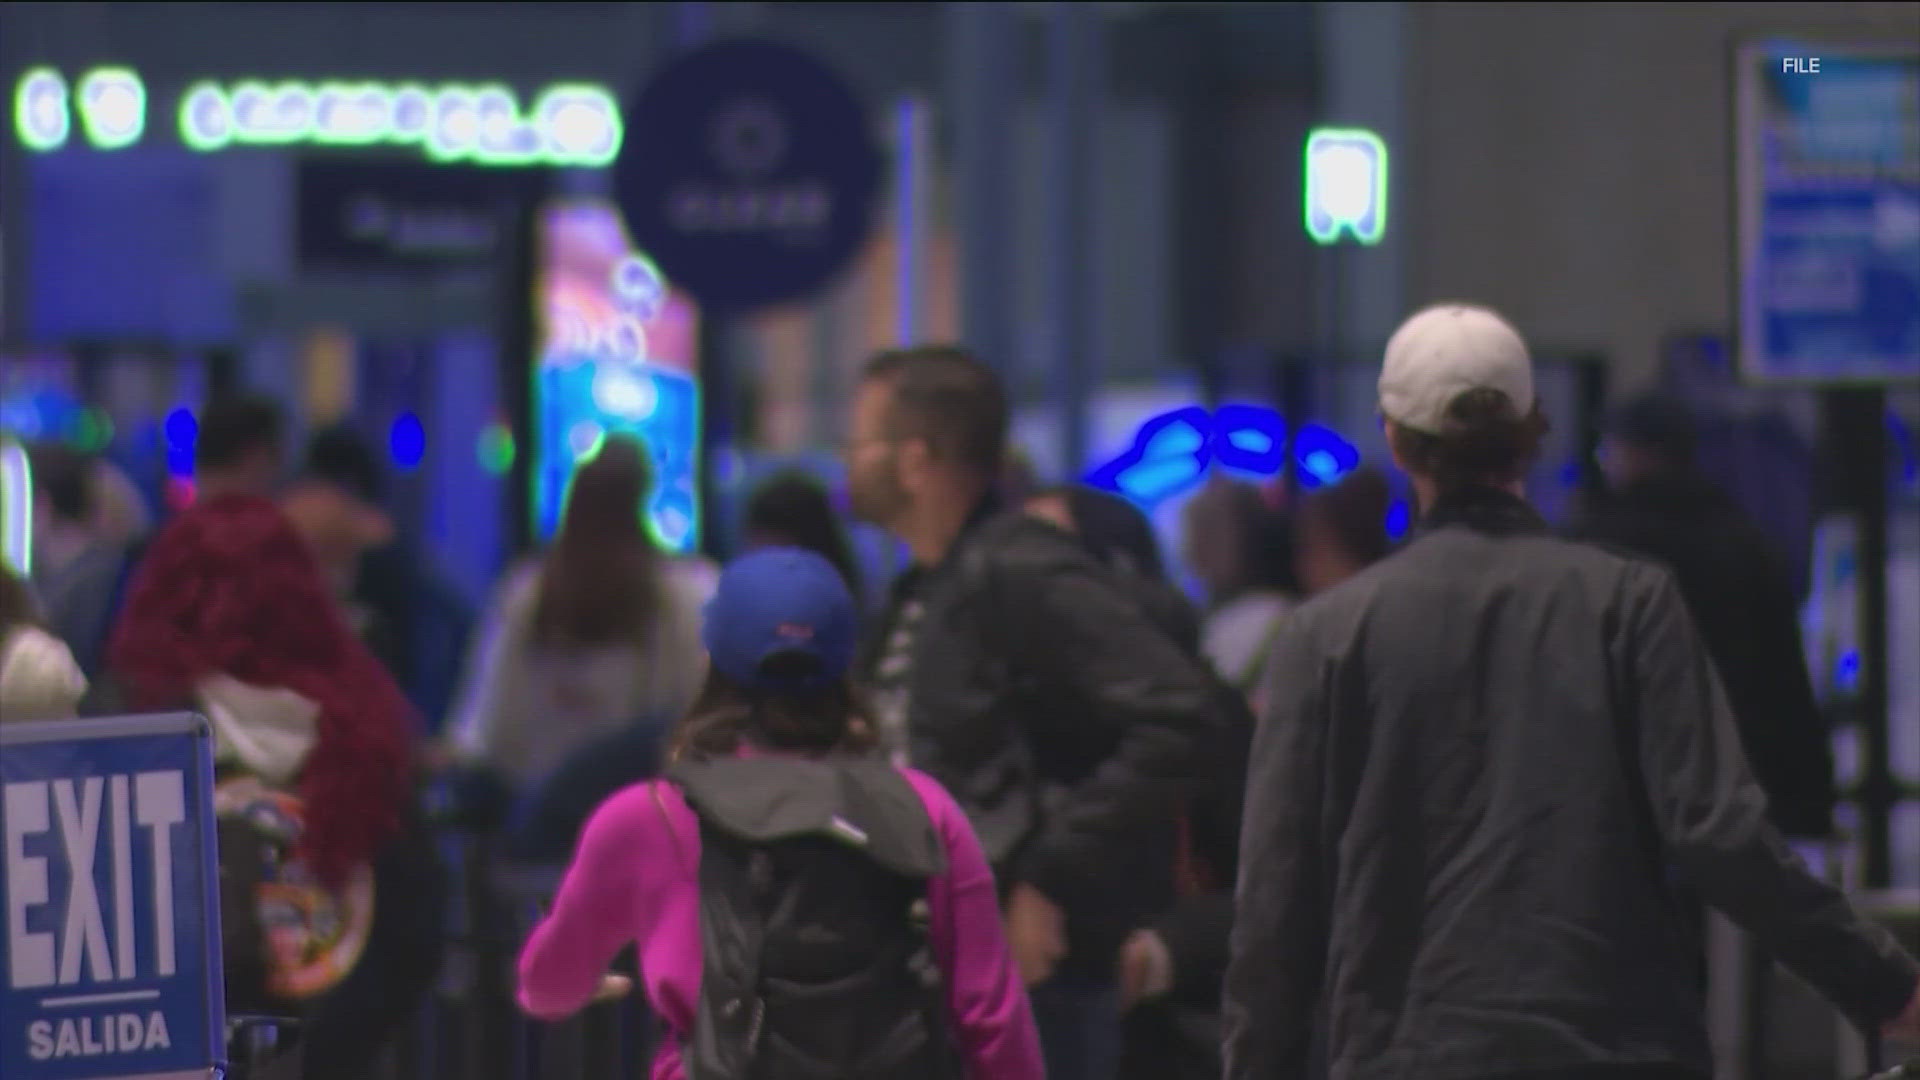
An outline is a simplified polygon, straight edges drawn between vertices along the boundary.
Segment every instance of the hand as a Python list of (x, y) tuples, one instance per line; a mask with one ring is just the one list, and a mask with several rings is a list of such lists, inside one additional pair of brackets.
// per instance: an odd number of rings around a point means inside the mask
[(1914, 996), (1901, 1014), (1883, 1027), (1883, 1036), (1892, 1041), (1920, 1044), (1920, 987), (1917, 987)]
[(1051, 900), (1030, 885), (1020, 884), (1015, 887), (1008, 902), (1006, 916), (1009, 942), (1024, 981), (1031, 987), (1049, 979), (1067, 951), (1064, 914)]
[(603, 976), (599, 987), (592, 1000), (595, 1004), (611, 1002), (625, 998), (632, 992), (634, 985), (633, 980), (628, 976), (610, 973)]
[(1135, 931), (1123, 945), (1119, 959), (1118, 980), (1124, 1009), (1130, 1009), (1140, 1002), (1160, 998), (1171, 991), (1174, 978), (1174, 964), (1168, 946), (1158, 933), (1144, 929)]

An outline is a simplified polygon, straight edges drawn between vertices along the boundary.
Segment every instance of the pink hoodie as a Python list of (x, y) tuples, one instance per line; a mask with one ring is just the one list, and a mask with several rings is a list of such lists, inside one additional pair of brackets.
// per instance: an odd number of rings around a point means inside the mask
[[(638, 943), (644, 990), (654, 1009), (678, 1037), (690, 1034), (698, 1006), (702, 968), (697, 873), (700, 851), (698, 822), (675, 786), (657, 780), (627, 788), (603, 804), (588, 823), (550, 914), (533, 932), (519, 961), (519, 1002), (530, 1015), (550, 1020), (574, 1013), (590, 1002), (616, 953), (628, 943)], [(936, 956), (947, 977), (951, 1028), (961, 1048), (971, 1080), (1044, 1080), (1044, 1067), (1025, 989), (1003, 934), (994, 880), (967, 819), (938, 783), (918, 772), (902, 770), (924, 803), (945, 847), (949, 868), (930, 884), (931, 933)], [(651, 1080), (685, 1080), (677, 1039), (668, 1039), (654, 1061)]]

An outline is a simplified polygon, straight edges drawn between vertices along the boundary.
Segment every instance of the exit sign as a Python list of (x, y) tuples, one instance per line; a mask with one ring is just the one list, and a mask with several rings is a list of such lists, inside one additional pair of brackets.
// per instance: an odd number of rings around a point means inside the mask
[(1305, 229), (1314, 242), (1323, 246), (1339, 243), (1344, 235), (1366, 246), (1378, 243), (1386, 233), (1388, 148), (1376, 134), (1363, 129), (1315, 129), (1308, 136), (1305, 153)]

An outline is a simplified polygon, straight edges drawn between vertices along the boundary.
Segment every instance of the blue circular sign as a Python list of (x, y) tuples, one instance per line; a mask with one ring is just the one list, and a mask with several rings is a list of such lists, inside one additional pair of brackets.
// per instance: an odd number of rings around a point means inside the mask
[(739, 313), (806, 297), (823, 287), (855, 257), (868, 237), (882, 178), (882, 161), (866, 111), (853, 91), (834, 73), (801, 51), (770, 42), (731, 41), (701, 47), (673, 61), (645, 87), (626, 112), (626, 135), (614, 169), (614, 190), (636, 244), (656, 261), (672, 284), (689, 292), (708, 311)]

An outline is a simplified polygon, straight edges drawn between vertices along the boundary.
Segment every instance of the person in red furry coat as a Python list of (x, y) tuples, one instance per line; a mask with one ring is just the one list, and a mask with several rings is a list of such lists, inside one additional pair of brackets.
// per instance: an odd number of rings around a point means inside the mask
[(298, 766), (296, 790), (306, 804), (307, 826), (301, 845), (302, 858), (327, 885), (339, 885), (355, 867), (367, 865), (398, 832), (412, 782), (412, 708), (387, 672), (350, 631), (308, 545), (267, 492), (278, 465), (278, 430), (264, 417), (236, 407), (234, 416), (207, 415), (198, 434), (199, 498), (152, 539), (135, 573), (109, 645), (109, 667), (128, 705), (139, 710), (177, 708), (195, 703), (202, 680), (219, 675), (254, 687), (292, 691), (318, 706), (316, 742)]

